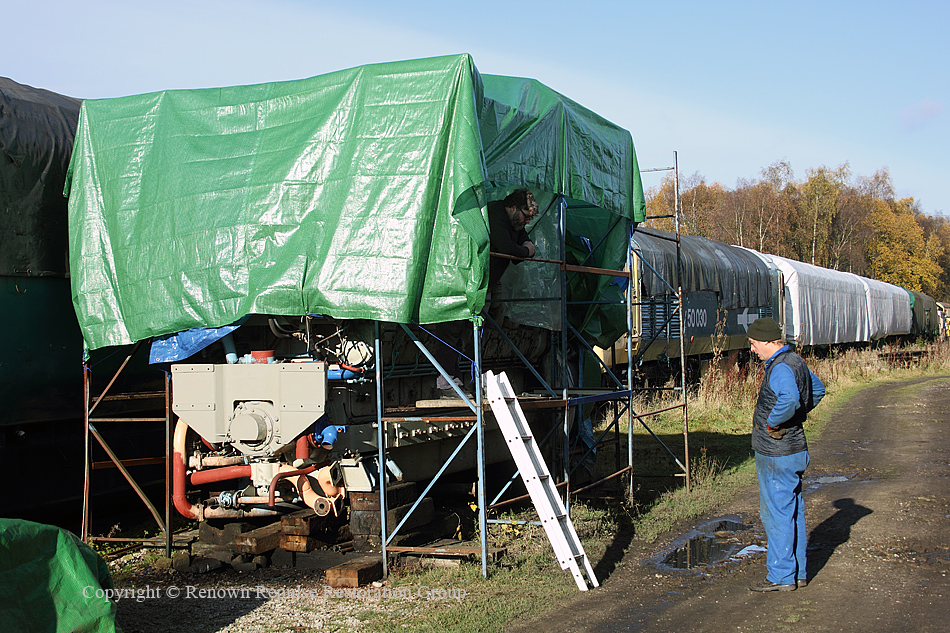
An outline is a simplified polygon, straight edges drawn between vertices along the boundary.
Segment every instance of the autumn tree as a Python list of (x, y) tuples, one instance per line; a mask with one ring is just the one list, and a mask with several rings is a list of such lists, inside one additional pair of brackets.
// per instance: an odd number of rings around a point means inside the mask
[(828, 267), (861, 275), (868, 275), (867, 249), (866, 245), (873, 235), (873, 230), (870, 223), (874, 200), (892, 201), (894, 194), (894, 189), (888, 169), (884, 166), (871, 177), (858, 177), (854, 185), (843, 184), (839, 189), (837, 201), (837, 211), (832, 222), (831, 229), (828, 239)]
[(646, 216), (653, 219), (646, 221), (645, 226), (662, 230), (672, 231), (675, 227), (672, 218), (675, 208), (675, 180), (672, 174), (666, 174), (658, 187), (650, 188), (646, 193)]
[[(704, 178), (695, 172), (692, 176), (680, 179), (679, 207), (680, 211), (680, 233), (694, 235), (716, 239), (710, 233), (717, 221), (718, 209), (722, 204), (722, 198), (726, 193), (724, 188), (718, 183), (707, 185)], [(646, 197), (647, 215), (656, 219), (648, 221), (647, 226), (663, 230), (673, 231), (675, 227), (672, 217), (675, 207), (675, 181), (672, 174), (668, 174), (657, 188), (649, 190)]]
[(762, 179), (772, 188), (776, 195), (785, 193), (794, 180), (794, 172), (790, 163), (784, 160), (774, 162), (761, 170)]
[(857, 189), (861, 194), (877, 200), (893, 200), (895, 197), (893, 182), (889, 173), (889, 169), (885, 166), (880, 169), (871, 177), (859, 177), (857, 180)]
[(937, 299), (943, 301), (950, 301), (950, 220), (943, 216), (933, 216), (917, 212), (914, 217), (923, 230), (927, 255), (937, 263), (937, 269), (938, 283), (933, 295)]
[(785, 239), (788, 217), (792, 207), (790, 202), (783, 192), (777, 191), (772, 184), (765, 180), (746, 184), (741, 188), (737, 188), (737, 194), (744, 199), (742, 206), (744, 210), (744, 226), (745, 246), (763, 252), (778, 254)]
[(791, 215), (789, 244), (797, 259), (824, 267), (829, 261), (828, 243), (832, 225), (838, 210), (838, 194), (850, 175), (849, 165), (846, 163), (835, 170), (831, 170), (823, 166), (814, 170), (808, 170), (808, 180), (798, 189), (795, 212)]
[(870, 276), (876, 279), (928, 294), (935, 294), (939, 281), (938, 266), (936, 261), (928, 255), (927, 244), (921, 227), (914, 215), (915, 202), (912, 197), (897, 201), (874, 200), (870, 218), (874, 233), (868, 244), (868, 257)]
[(727, 193), (724, 187), (718, 183), (708, 185), (699, 174), (695, 174), (685, 181), (686, 187), (681, 187), (680, 205), (682, 222), (681, 231), (684, 233), (718, 239), (713, 236), (721, 214), (724, 200)]
[(852, 187), (845, 187), (839, 192), (837, 212), (833, 220), (828, 240), (828, 267), (839, 270), (865, 276), (868, 270), (866, 245), (873, 235), (873, 230), (868, 221), (873, 199), (869, 196)]

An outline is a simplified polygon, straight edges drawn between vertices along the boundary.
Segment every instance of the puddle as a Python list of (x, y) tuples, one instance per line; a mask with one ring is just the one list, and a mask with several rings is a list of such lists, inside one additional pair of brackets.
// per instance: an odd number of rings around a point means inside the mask
[(807, 477), (803, 480), (807, 491), (812, 491), (818, 488), (822, 485), (827, 484), (840, 483), (849, 481), (854, 474), (845, 476), (835, 475), (826, 475), (812, 478)]
[(744, 546), (735, 533), (749, 528), (749, 526), (735, 520), (725, 519), (711, 522), (699, 529), (697, 533), (664, 557), (659, 564), (676, 569), (690, 569), (698, 566), (722, 562), (732, 557), (741, 551)]
[(813, 481), (818, 484), (826, 484), (831, 483), (844, 482), (848, 480), (848, 477), (842, 476), (826, 476), (822, 477), (819, 477)]

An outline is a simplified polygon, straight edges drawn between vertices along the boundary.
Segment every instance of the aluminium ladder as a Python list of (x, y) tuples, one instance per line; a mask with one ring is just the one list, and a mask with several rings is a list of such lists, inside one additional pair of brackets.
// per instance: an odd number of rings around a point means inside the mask
[(593, 570), (539, 450), (507, 375), (503, 372), (497, 376), (490, 371), (485, 374), (488, 397), (492, 410), (539, 516), (562, 569), (570, 569), (580, 590), (588, 591), (588, 581), (594, 588), (599, 586)]

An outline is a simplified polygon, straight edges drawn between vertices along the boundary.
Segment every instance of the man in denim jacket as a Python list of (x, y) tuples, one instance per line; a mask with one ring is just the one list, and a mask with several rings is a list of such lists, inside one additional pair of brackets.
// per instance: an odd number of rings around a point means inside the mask
[(815, 407), (825, 394), (825, 387), (815, 374), (809, 370), (804, 360), (783, 343), (781, 329), (772, 318), (759, 318), (748, 328), (751, 351), (765, 362), (765, 372), (753, 417), (752, 441), (760, 493), (760, 514), (768, 541), (766, 581), (749, 586), (753, 592), (792, 591), (807, 584), (806, 567), (806, 548), (807, 540), (802, 482), (802, 476), (810, 461), (803, 425), (809, 411)]

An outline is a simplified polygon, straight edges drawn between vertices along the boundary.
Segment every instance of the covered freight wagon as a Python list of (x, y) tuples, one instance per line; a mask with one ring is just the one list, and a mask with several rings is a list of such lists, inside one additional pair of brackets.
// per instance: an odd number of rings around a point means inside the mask
[(870, 340), (875, 341), (892, 336), (903, 335), (911, 333), (912, 321), (911, 298), (905, 289), (892, 284), (867, 278), (859, 277), (866, 289), (866, 297), (868, 305), (868, 312)]
[(867, 342), (871, 340), (868, 305), (867, 288), (858, 276), (848, 273), (832, 270), (777, 256), (750, 251), (757, 254), (762, 260), (782, 272), (785, 286), (785, 332), (787, 341), (799, 347), (859, 342)]
[(774, 255), (755, 252), (765, 262), (783, 273), (785, 288), (785, 330), (787, 341), (799, 347), (860, 343), (865, 343), (908, 333), (911, 326), (910, 296), (902, 288), (883, 282)]
[(912, 318), (911, 335), (929, 338), (934, 338), (940, 336), (942, 331), (941, 323), (942, 315), (937, 303), (932, 297), (921, 292), (908, 290), (911, 302)]
[(67, 205), (63, 190), (81, 104), (80, 100), (22, 84), (0, 76), (0, 227), (0, 307), (0, 400), (4, 413), (0, 426), (81, 416), (82, 384), (76, 369), (82, 354), (82, 341), (70, 303), (66, 221)]

